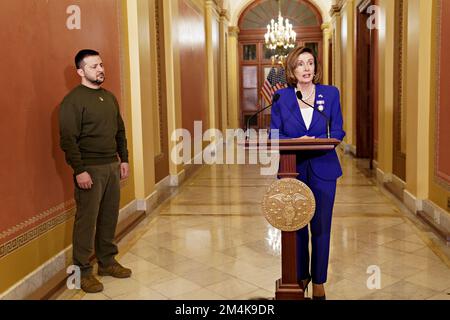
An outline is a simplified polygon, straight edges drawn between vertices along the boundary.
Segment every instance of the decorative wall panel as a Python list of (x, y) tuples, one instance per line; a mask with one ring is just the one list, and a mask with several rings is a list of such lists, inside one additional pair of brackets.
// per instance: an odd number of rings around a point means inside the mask
[(64, 155), (59, 146), (58, 108), (63, 97), (81, 81), (74, 68), (74, 56), (80, 49), (91, 48), (100, 52), (106, 69), (105, 88), (111, 90), (121, 103), (120, 26), (120, 0), (47, 0), (16, 0), (14, 1), (0, 1), (0, 43), (2, 43), (0, 70), (2, 74), (0, 78), (0, 134), (2, 138), (2, 149), (0, 153), (0, 257), (8, 253), (68, 219), (73, 213), (73, 184), (72, 171), (65, 162)]

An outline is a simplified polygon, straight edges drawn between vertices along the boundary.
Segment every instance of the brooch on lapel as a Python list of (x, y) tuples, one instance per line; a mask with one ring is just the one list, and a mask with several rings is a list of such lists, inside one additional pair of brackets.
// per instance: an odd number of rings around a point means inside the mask
[(325, 106), (324, 107), (325, 101), (323, 100), (319, 100), (317, 101), (318, 109), (321, 113), (323, 111)]

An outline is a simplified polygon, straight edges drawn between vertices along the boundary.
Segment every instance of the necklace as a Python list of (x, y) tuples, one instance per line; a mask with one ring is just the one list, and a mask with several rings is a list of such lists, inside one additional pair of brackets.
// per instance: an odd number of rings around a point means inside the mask
[[(306, 101), (310, 100), (310, 99), (315, 91), (315, 87), (314, 84), (311, 90), (307, 96), (302, 99)], [(301, 90), (300, 91), (301, 93)], [(303, 93), (302, 94), (303, 96)]]

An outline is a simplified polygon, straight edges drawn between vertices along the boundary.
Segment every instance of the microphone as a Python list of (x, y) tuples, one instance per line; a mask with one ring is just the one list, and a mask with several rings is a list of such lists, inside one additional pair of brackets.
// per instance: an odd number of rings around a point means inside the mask
[(248, 119), (246, 125), (246, 137), (248, 141), (249, 136), (248, 132), (249, 126), (250, 121), (256, 116), (260, 113), (272, 106), (275, 103), (279, 100), (280, 96), (281, 95), (277, 93), (273, 96), (272, 101), (273, 102), (269, 105), (260, 110), (259, 110), (255, 113), (249, 118)]
[(297, 91), (296, 94), (297, 98), (308, 106), (312, 108), (316, 111), (317, 111), (326, 119), (327, 123), (327, 138), (330, 139), (330, 121), (328, 117), (321, 111), (316, 108), (303, 100), (303, 97), (301, 91)]

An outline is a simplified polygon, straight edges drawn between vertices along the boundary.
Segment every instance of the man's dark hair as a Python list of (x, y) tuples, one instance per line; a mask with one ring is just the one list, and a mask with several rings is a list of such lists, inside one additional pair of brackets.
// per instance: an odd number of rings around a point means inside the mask
[(77, 69), (81, 69), (83, 67), (82, 63), (84, 58), (91, 56), (98, 56), (99, 54), (100, 53), (96, 51), (91, 49), (83, 49), (78, 52), (75, 57), (75, 64)]

